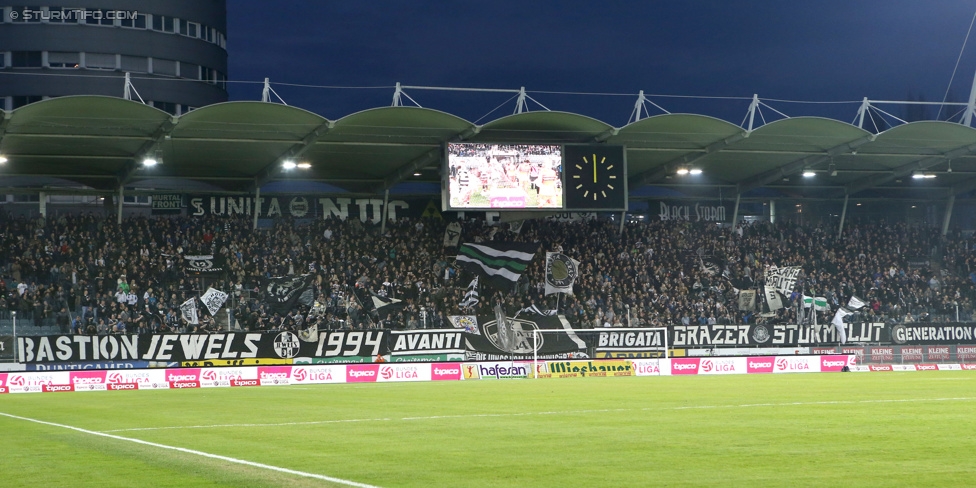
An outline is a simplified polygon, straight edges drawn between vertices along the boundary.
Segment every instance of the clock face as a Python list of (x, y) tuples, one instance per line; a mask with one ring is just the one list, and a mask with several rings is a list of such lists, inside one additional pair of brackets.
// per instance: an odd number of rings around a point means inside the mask
[(596, 145), (565, 145), (565, 155), (566, 175), (565, 179), (566, 193), (566, 209), (575, 209), (625, 210), (627, 202), (627, 185), (623, 146), (610, 146), (600, 144)]

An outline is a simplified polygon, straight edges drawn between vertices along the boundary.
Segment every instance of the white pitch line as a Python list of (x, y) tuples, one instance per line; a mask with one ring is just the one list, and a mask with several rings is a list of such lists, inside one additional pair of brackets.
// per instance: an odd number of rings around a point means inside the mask
[(0, 416), (56, 427), (72, 430), (83, 433), (155, 447), (229, 462), (293, 475), (321, 480), (344, 485), (362, 488), (379, 488), (375, 486), (343, 479), (259, 463), (190, 449), (166, 445), (132, 438), (123, 437), (106, 433), (94, 431), (72, 426), (39, 420), (0, 412)]
[(953, 398), (908, 399), (850, 400), (801, 402), (739, 404), (660, 407), (604, 409), (502, 413), (465, 414), (424, 416), (392, 418), (372, 418), (275, 423), (250, 423), (155, 427), (132, 428), (108, 430), (101, 432), (147, 431), (160, 430), (217, 428), (232, 427), (269, 427), (366, 422), (389, 421), (408, 421), (475, 418), (491, 418), (554, 415), (564, 415), (596, 413), (675, 410), (674, 411), (704, 409), (772, 407), (823, 405), (843, 405), (885, 403), (959, 401), (974, 401), (976, 397), (955, 397)]
[(258, 427), (279, 426), (310, 425), (340, 423), (368, 422), (377, 421), (388, 421), (393, 420), (390, 418), (367, 418), (363, 419), (346, 419), (278, 423), (271, 424), (263, 423), (214, 424), (210, 425), (175, 426), (159, 427), (132, 428), (105, 430), (100, 432), (106, 433), (132, 431), (141, 431), (160, 430), (183, 429), (219, 428), (236, 427)]

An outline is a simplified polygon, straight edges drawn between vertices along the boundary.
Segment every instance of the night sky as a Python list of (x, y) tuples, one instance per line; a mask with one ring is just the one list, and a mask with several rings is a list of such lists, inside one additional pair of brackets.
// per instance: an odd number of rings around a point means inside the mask
[[(619, 127), (626, 124), (640, 89), (649, 94), (700, 97), (736, 97), (741, 99), (651, 98), (669, 111), (711, 115), (740, 124), (754, 92), (762, 98), (827, 102), (873, 99), (942, 101), (975, 11), (976, 2), (933, 0), (791, 2), (787, 1), (543, 2), (295, 1), (228, 0), (229, 78), (234, 81), (259, 81), (268, 76), (275, 83), (381, 88), (335, 89), (272, 85), (287, 103), (335, 119), (355, 112), (392, 103), (393, 84), (516, 89), (525, 85), (529, 95), (551, 109), (581, 113)], [(513, 113), (514, 99), (488, 114), (514, 94), (453, 93), (407, 90), (422, 106), (441, 110), (482, 123)], [(859, 104), (800, 104), (768, 102), (789, 115), (825, 115), (852, 122)], [(949, 94), (950, 101), (966, 101), (976, 68), (976, 39), (969, 39)], [(231, 100), (260, 100), (261, 84), (230, 83)], [(628, 94), (624, 96), (539, 93), (544, 91)], [(907, 115), (906, 107), (882, 107), (901, 118)]]

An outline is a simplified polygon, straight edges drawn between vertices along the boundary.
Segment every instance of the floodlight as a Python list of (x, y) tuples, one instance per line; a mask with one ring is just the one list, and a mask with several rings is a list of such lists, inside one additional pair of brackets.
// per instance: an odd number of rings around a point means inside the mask
[(802, 176), (807, 178), (816, 176), (816, 174), (814, 171), (810, 170), (807, 170), (802, 173)]
[(679, 175), (687, 175), (689, 172), (689, 170), (685, 168), (680, 168), (682, 169), (679, 169), (675, 172)]
[(4, 163), (8, 162), (8, 159), (5, 157), (1, 155), (0, 156), (0, 164), (4, 164)]
[(143, 166), (148, 167), (152, 167), (158, 164), (158, 160), (152, 157), (146, 157), (142, 162)]
[(288, 170), (293, 169), (297, 167), (297, 164), (292, 160), (285, 160), (282, 164), (282, 168)]
[(302, 163), (298, 163), (297, 166), (300, 169), (310, 169), (312, 165), (310, 163), (304, 162)]
[(695, 168), (697, 169), (692, 169), (688, 172), (692, 175), (698, 175), (702, 174), (702, 171), (703, 170)]

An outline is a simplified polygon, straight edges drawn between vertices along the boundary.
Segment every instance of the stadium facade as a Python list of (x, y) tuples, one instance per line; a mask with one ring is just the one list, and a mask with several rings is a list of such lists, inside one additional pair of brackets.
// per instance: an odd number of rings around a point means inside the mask
[[(0, 69), (7, 73), (0, 88), (0, 108), (9, 111), (40, 100), (71, 95), (102, 95), (119, 97), (131, 90), (130, 96), (171, 114), (180, 115), (199, 107), (227, 100), (226, 1), (222, 0), (137, 1), (133, 0), (90, 0), (72, 3), (70, 7), (50, 6), (0, 6)], [(126, 73), (131, 77), (131, 85), (127, 86)], [(49, 76), (56, 72), (64, 76)]]

